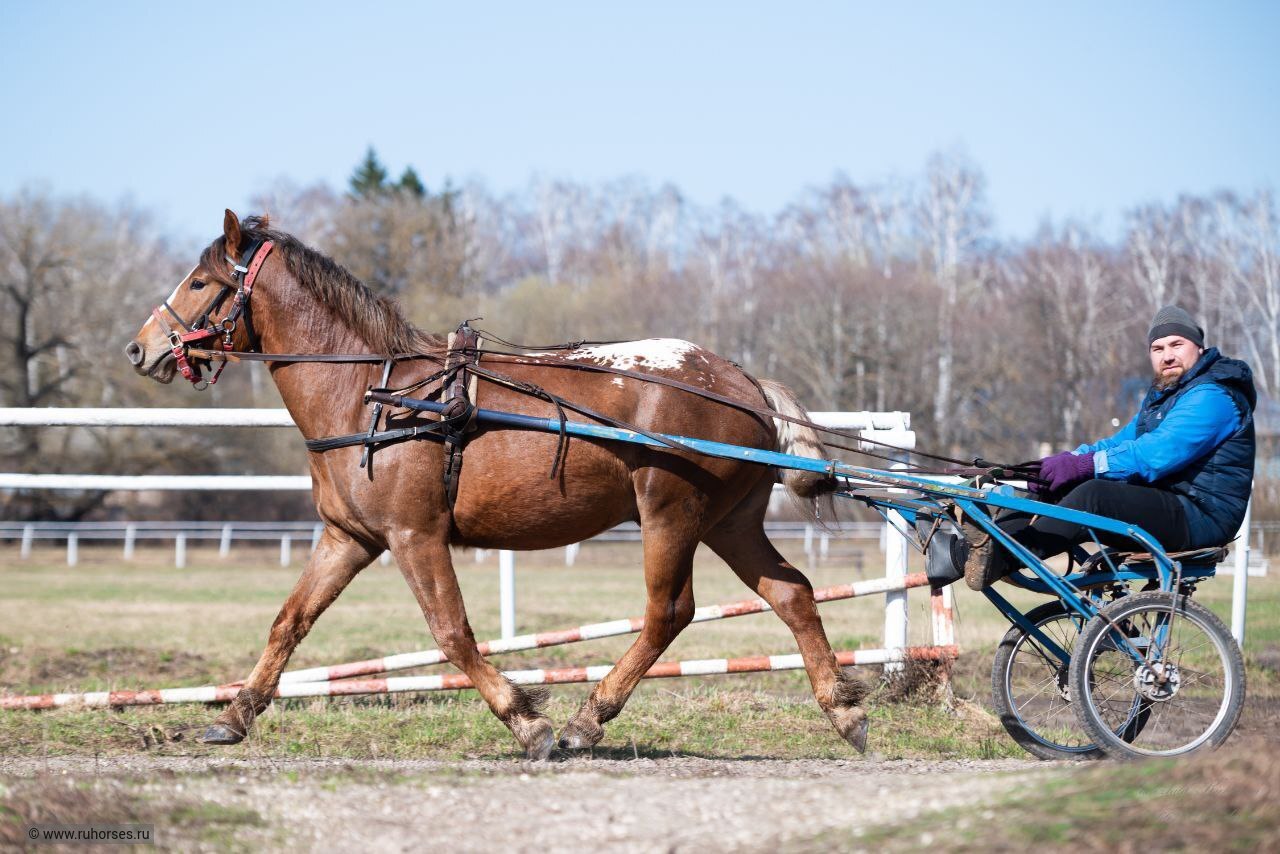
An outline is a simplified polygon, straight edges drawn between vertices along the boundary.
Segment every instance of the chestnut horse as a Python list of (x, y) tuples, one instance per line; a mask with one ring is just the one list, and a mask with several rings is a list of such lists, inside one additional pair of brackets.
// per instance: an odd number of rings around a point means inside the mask
[[(324, 530), (313, 553), (270, 629), (266, 648), (239, 693), (201, 737), (206, 743), (237, 744), (269, 702), (289, 657), (323, 611), (364, 567), (388, 548), (416, 598), (440, 650), (466, 675), (531, 758), (545, 759), (555, 747), (584, 748), (597, 744), (642, 677), (695, 613), (691, 577), (695, 549), (704, 542), (782, 619), (795, 636), (817, 701), (841, 736), (863, 751), (867, 734), (863, 683), (841, 671), (825, 634), (808, 580), (776, 551), (763, 532), (763, 518), (777, 471), (765, 466), (619, 442), (573, 439), (554, 480), (547, 473), (559, 436), (483, 425), (469, 438), (452, 513), (442, 484), (443, 449), (437, 441), (407, 441), (378, 448), (372, 473), (360, 466), (360, 446), (309, 453), (313, 495)], [(334, 261), (254, 217), (241, 221), (228, 209), (223, 231), (125, 349), (137, 373), (167, 384), (181, 368), (193, 382), (211, 362), (180, 359), (182, 329), (208, 329), (207, 337), (225, 336), (226, 349), (281, 354), (426, 354), (396, 362), (389, 383), (380, 383), (383, 367), (375, 358), (365, 362), (270, 361), (270, 372), (294, 421), (307, 439), (364, 432), (371, 416), (361, 396), (370, 385), (406, 386), (438, 371), (448, 345), (408, 324), (397, 304), (375, 294)], [(479, 653), (451, 562), (450, 545), (500, 549), (544, 549), (580, 542), (627, 520), (641, 523), (647, 601), (643, 631), (556, 737), (540, 706), (542, 694), (510, 683)], [(505, 360), (499, 365), (505, 374), (646, 430), (819, 457), (822, 449), (816, 431), (725, 406), (678, 389), (625, 377)], [(662, 339), (577, 349), (562, 357), (658, 374), (796, 418), (805, 412), (787, 388), (767, 381), (758, 384), (735, 365), (689, 342)], [(476, 402), (486, 408), (555, 418), (553, 404), (482, 380)], [(788, 471), (783, 479), (794, 494), (810, 498), (828, 483), (816, 475)], [(265, 240), (275, 245), (252, 264), (243, 255)], [(396, 425), (416, 421), (406, 412)]]

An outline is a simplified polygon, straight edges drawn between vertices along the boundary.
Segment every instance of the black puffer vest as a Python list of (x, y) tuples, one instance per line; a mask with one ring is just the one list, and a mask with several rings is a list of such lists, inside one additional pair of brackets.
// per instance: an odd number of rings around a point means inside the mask
[(1188, 390), (1202, 383), (1215, 383), (1229, 393), (1241, 416), (1242, 426), (1214, 450), (1184, 468), (1165, 477), (1152, 485), (1173, 492), (1181, 497), (1186, 508), (1191, 545), (1197, 547), (1225, 544), (1235, 536), (1243, 520), (1252, 487), (1255, 453), (1255, 435), (1253, 418), (1256, 396), (1251, 369), (1242, 361), (1223, 357), (1215, 347), (1207, 350), (1176, 386), (1163, 390), (1151, 389), (1143, 401), (1136, 428), (1138, 437), (1154, 430)]

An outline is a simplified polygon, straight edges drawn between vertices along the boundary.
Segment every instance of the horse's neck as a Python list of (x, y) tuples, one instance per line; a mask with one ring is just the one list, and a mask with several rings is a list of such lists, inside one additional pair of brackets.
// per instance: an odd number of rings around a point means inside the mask
[[(358, 362), (348, 363), (296, 363), (271, 363), (270, 371), (285, 406), (305, 437), (314, 438), (356, 432), (366, 427), (363, 393), (367, 386), (379, 382), (381, 363)], [(264, 324), (259, 337), (263, 352), (318, 354), (371, 354), (373, 350), (350, 329), (333, 318), (324, 306), (313, 301), (304, 308), (272, 313), (270, 323)]]

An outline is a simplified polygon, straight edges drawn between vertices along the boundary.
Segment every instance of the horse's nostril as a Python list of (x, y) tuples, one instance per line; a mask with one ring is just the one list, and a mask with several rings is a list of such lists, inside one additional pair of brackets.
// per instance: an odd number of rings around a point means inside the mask
[(135, 341), (128, 344), (125, 348), (125, 353), (131, 364), (136, 367), (142, 363), (144, 356), (144, 351), (141, 345)]

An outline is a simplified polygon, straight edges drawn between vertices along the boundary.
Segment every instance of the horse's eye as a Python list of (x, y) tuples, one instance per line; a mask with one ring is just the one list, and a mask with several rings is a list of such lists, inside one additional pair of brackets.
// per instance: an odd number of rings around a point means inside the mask
[(196, 279), (191, 281), (190, 288), (191, 290), (196, 291), (200, 290), (204, 288), (206, 283), (201, 280)]

